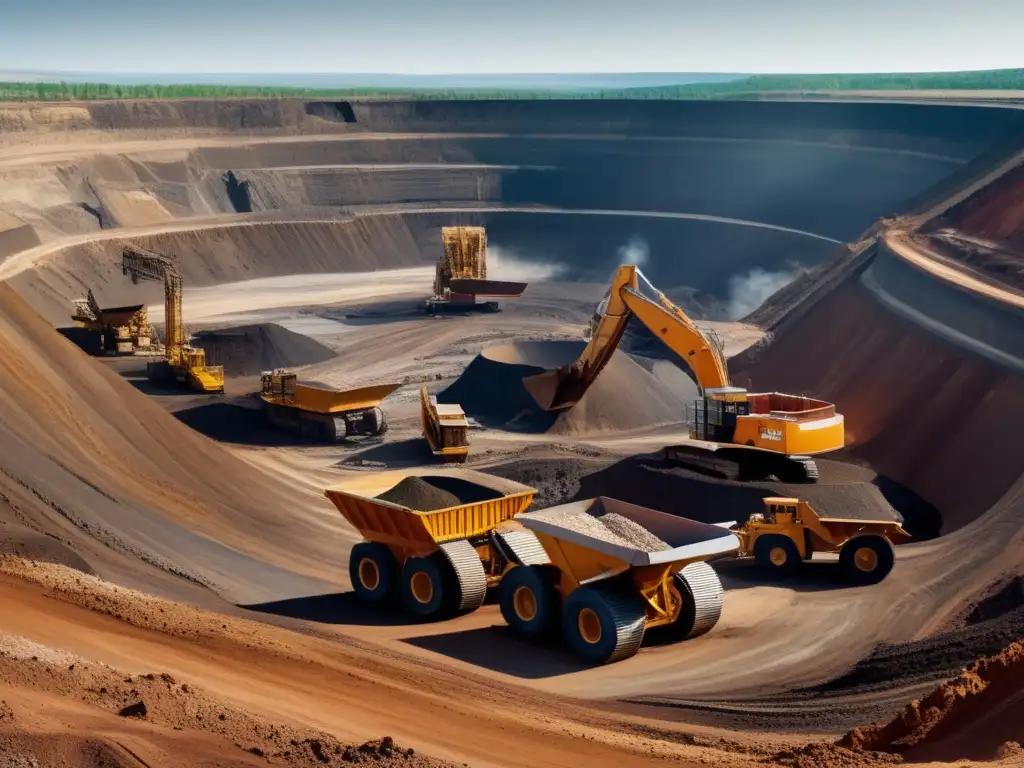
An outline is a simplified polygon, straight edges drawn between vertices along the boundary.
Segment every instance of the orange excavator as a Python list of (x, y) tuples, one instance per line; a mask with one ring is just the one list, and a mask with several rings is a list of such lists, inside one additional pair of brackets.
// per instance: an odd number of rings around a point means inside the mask
[(692, 320), (648, 281), (635, 265), (623, 265), (618, 268), (609, 291), (592, 318), (587, 346), (571, 366), (524, 378), (524, 385), (541, 407), (548, 411), (569, 409), (579, 401), (615, 352), (630, 321), (635, 317), (687, 363), (703, 396), (689, 409), (690, 441), (664, 448), (665, 458), (732, 479), (755, 480), (773, 476), (784, 482), (815, 482), (819, 474), (812, 456), (844, 447), (844, 420), (831, 403), (802, 396), (773, 393), (752, 393), (731, 384), (722, 345), (701, 331)]

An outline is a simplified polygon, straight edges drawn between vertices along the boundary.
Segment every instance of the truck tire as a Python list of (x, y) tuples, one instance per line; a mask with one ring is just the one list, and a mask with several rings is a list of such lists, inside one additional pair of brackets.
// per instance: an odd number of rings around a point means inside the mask
[(613, 583), (600, 583), (579, 587), (566, 598), (562, 613), (562, 630), (566, 644), (579, 657), (587, 663), (602, 664), (618, 661), (635, 655), (640, 648), (646, 626), (646, 614), (643, 603), (631, 581), (623, 584), (613, 580)]
[(500, 585), (500, 607), (502, 615), (513, 632), (522, 637), (532, 639), (542, 637), (551, 631), (559, 614), (558, 595), (548, 570), (543, 566), (516, 566), (503, 576)]
[(800, 567), (801, 559), (797, 545), (789, 538), (781, 534), (766, 534), (758, 537), (754, 547), (755, 560), (761, 571), (774, 578), (784, 578), (793, 576)]
[(442, 613), (446, 603), (445, 596), (446, 588), (454, 577), (446, 578), (445, 569), (450, 568), (444, 558), (430, 557), (412, 557), (406, 560), (402, 570), (401, 593), (404, 604), (409, 611), (420, 617), (432, 617)]
[(358, 598), (367, 602), (378, 603), (384, 602), (394, 594), (397, 571), (397, 563), (391, 552), (385, 545), (379, 543), (363, 542), (353, 547), (349, 560), (350, 581)]
[(650, 629), (653, 642), (665, 643), (678, 642), (697, 637), (708, 632), (717, 624), (722, 612), (724, 601), (724, 591), (716, 572), (706, 562), (696, 562), (688, 565), (674, 575), (673, 585), (681, 598), (682, 603), (679, 615), (673, 623)]
[(895, 557), (894, 547), (889, 540), (879, 535), (863, 535), (852, 538), (844, 544), (840, 551), (840, 566), (846, 578), (852, 583), (859, 585), (867, 585), (879, 583), (886, 578), (893, 568)]

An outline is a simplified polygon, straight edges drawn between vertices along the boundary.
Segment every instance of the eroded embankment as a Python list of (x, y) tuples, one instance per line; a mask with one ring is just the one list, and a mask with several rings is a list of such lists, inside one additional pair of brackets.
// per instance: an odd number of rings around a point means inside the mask
[(992, 506), (1022, 474), (1014, 426), (1024, 421), (1024, 383), (1020, 374), (997, 364), (966, 347), (953, 344), (886, 306), (866, 287), (865, 280), (914, 299), (921, 313), (937, 314), (953, 326), (965, 315), (976, 319), (975, 331), (1008, 339), (1001, 306), (982, 316), (976, 297), (959, 296), (959, 291), (886, 256), (879, 256), (863, 276), (850, 278), (816, 304), (798, 323), (780, 332), (768, 347), (743, 353), (733, 364), (735, 382), (744, 386), (809, 392), (834, 402), (846, 418), (848, 454), (865, 461), (881, 474), (913, 489), (942, 512), (944, 532), (966, 525)]
[[(343, 527), (323, 528), (320, 518), (329, 514), (324, 500), (291, 492), (209, 440), (188, 429), (147, 396), (60, 337), (6, 285), (0, 288), (0, 522), (56, 537), (105, 577), (171, 594), (194, 594), (195, 584), (209, 585), (231, 600), (245, 601), (337, 589), (321, 579), (345, 581), (336, 556), (347, 546)], [(18, 532), (0, 524), (0, 537)], [(284, 507), (291, 511), (286, 524), (278, 512)]]
[(982, 760), (1024, 758), (1024, 720), (1019, 716), (1024, 701), (1024, 642), (1016, 642), (998, 654), (981, 659), (954, 679), (944, 683), (919, 701), (914, 701), (898, 716), (886, 724), (856, 728), (845, 737), (840, 744), (862, 749), (898, 752), (913, 761), (934, 760), (949, 761), (967, 759)]

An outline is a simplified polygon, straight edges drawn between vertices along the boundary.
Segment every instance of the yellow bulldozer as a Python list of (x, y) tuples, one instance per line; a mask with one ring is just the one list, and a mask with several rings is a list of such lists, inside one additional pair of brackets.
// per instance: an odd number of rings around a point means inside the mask
[(204, 350), (191, 346), (187, 341), (182, 318), (183, 279), (174, 258), (132, 245), (124, 248), (122, 255), (122, 270), (136, 285), (141, 280), (164, 283), (165, 302), (164, 359), (147, 363), (147, 377), (154, 382), (174, 381), (198, 391), (209, 393), (220, 393), (224, 391), (224, 374), (222, 366), (207, 366)]
[(525, 378), (523, 384), (544, 410), (570, 409), (578, 402), (614, 354), (631, 319), (637, 319), (688, 365), (702, 393), (686, 417), (691, 426), (689, 443), (664, 448), (666, 459), (740, 480), (756, 480), (774, 476), (783, 482), (813, 482), (819, 477), (812, 456), (844, 447), (844, 420), (831, 403), (803, 396), (774, 393), (753, 393), (731, 384), (722, 345), (699, 329), (693, 321), (648, 281), (635, 265), (622, 265), (617, 269), (610, 290), (594, 314), (588, 334), (590, 340), (578, 359), (570, 366)]

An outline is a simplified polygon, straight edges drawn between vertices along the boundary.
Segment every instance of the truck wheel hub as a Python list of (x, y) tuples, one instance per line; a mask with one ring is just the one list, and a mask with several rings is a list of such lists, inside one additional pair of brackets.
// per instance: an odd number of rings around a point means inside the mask
[(432, 580), (428, 574), (418, 570), (412, 577), (410, 583), (411, 591), (414, 598), (421, 604), (426, 604), (430, 602), (434, 595), (434, 586)]
[(380, 571), (375, 561), (370, 558), (363, 558), (360, 562), (358, 568), (358, 574), (360, 582), (364, 588), (370, 591), (376, 590), (380, 583)]
[(525, 622), (533, 621), (537, 614), (537, 601), (532, 589), (525, 585), (518, 587), (515, 591), (513, 599), (514, 609), (518, 618)]
[(782, 547), (774, 547), (771, 551), (769, 556), (772, 564), (776, 566), (782, 566), (786, 564), (788, 557), (786, 550)]
[(600, 642), (603, 634), (600, 619), (594, 610), (588, 607), (584, 607), (580, 612), (578, 618), (578, 627), (580, 635), (584, 641), (590, 644), (596, 644)]
[(855, 566), (861, 571), (871, 573), (878, 567), (878, 556), (875, 551), (867, 547), (862, 547), (855, 552), (854, 559)]

